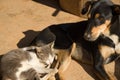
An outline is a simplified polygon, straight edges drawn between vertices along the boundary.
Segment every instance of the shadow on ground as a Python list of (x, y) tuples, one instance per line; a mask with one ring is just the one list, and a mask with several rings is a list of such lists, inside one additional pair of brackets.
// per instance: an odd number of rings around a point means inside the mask
[(59, 0), (32, 0), (34, 1), (41, 4), (51, 7), (57, 9), (53, 12), (52, 16), (57, 16), (60, 10), (62, 10), (59, 5)]
[[(0, 80), (2, 80), (2, 76), (1, 73), (2, 75), (1, 69), (1, 65), (0, 67)], [(0, 55), (0, 66), (1, 64), (1, 59), (3, 55)]]
[(20, 48), (24, 47), (29, 46), (32, 41), (35, 37), (36, 36), (37, 36), (40, 31), (28, 30), (22, 33), (26, 36), (20, 40), (17, 44), (18, 47)]
[(93, 65), (84, 64), (80, 62), (77, 62), (81, 65), (79, 66), (82, 66), (85, 71), (95, 80), (99, 80), (95, 73), (94, 74), (94, 70), (92, 66)]
[[(98, 78), (94, 72), (94, 67), (93, 69), (92, 65), (85, 64), (80, 62), (81, 61), (76, 61), (75, 59), (76, 62), (80, 64), (80, 66), (82, 66), (85, 71), (94, 79), (97, 80), (101, 80), (99, 79)], [(114, 74), (117, 79), (118, 80), (120, 80), (120, 58), (118, 58), (115, 62)]]

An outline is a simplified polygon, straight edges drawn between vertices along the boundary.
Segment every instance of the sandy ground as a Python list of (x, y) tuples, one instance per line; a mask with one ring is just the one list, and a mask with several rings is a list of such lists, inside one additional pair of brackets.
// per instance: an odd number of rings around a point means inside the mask
[[(9, 51), (10, 50), (20, 47), (27, 46), (33, 39), (38, 33), (41, 30), (50, 25), (55, 24), (66, 23), (71, 22), (75, 22), (83, 20), (84, 19), (79, 17), (65, 12), (60, 9), (56, 2), (56, 0), (0, 0), (0, 33), (1, 31), (0, 38), (0, 54), (3, 54)], [(93, 72), (93, 69), (88, 65), (83, 64), (81, 63), (79, 64), (73, 60), (70, 65), (69, 67), (64, 74), (64, 80), (98, 80)], [(120, 71), (119, 67), (120, 65), (119, 61), (114, 62), (106, 66), (108, 71), (113, 75), (114, 73), (118, 79), (119, 80), (120, 80)]]

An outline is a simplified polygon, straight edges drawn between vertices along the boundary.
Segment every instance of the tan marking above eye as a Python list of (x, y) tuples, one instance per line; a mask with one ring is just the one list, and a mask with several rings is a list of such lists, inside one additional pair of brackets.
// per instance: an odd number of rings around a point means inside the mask
[(96, 15), (95, 13), (95, 18), (97, 18), (101, 15), (98, 13)]
[(104, 18), (99, 16), (101, 15), (98, 13), (95, 15), (95, 18), (100, 20), (100, 21), (104, 20)]

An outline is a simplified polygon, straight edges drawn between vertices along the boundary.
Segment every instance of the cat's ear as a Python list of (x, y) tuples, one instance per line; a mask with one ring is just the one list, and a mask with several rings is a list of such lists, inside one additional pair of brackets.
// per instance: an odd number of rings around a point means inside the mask
[(55, 47), (54, 46), (54, 41), (49, 43), (48, 43), (47, 47), (48, 46), (51, 48)]

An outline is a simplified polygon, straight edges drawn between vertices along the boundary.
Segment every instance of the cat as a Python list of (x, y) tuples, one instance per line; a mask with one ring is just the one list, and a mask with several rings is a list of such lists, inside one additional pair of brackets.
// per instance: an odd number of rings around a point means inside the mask
[(54, 75), (58, 72), (57, 68), (50, 68), (51, 65), (56, 57), (56, 56), (52, 51), (52, 47), (53, 43), (52, 43), (45, 45), (41, 47), (32, 46), (28, 47), (21, 48), (9, 51), (8, 53), (4, 54), (4, 55), (1, 60), (1, 66), (2, 76), (2, 80), (46, 80), (50, 77)]

